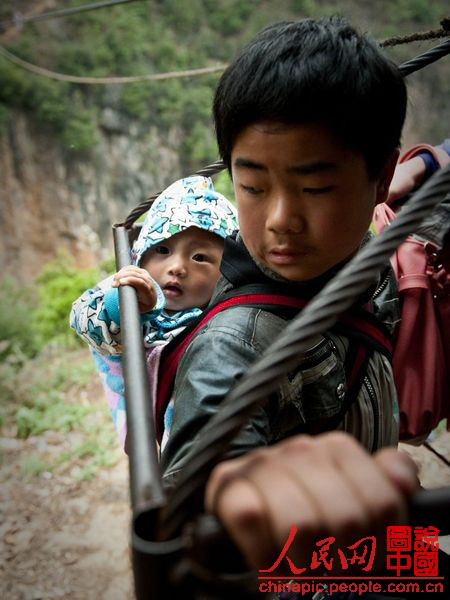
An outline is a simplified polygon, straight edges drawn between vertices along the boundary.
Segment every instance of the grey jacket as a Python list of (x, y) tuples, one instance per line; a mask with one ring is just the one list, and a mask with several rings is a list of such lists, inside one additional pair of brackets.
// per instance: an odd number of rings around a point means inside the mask
[[(229, 309), (216, 315), (195, 336), (181, 358), (175, 381), (175, 404), (172, 426), (168, 440), (160, 458), (165, 484), (170, 486), (186, 462), (189, 451), (204, 425), (219, 408), (226, 394), (272, 342), (286, 325), (285, 319), (262, 309), (241, 305)], [(346, 395), (346, 381), (344, 365), (349, 339), (334, 333), (327, 333), (316, 338), (309, 351), (299, 358), (297, 367), (283, 377), (278, 393), (269, 397), (265, 406), (260, 409), (233, 442), (228, 457), (237, 456), (259, 446), (268, 445), (294, 434), (300, 429), (316, 428), (339, 413)], [(370, 358), (364, 380), (356, 400), (346, 415), (340, 427), (355, 436), (370, 452), (383, 446), (396, 444), (398, 440), (398, 412), (397, 399), (390, 362), (384, 355), (374, 351)], [(245, 263), (250, 258), (243, 244), (234, 242), (243, 256), (237, 266), (235, 257), (228, 262), (233, 266), (219, 282), (212, 302), (234, 287), (254, 279), (256, 265), (252, 262), (247, 271)], [(393, 325), (398, 317), (394, 279), (389, 275), (376, 295), (375, 311), (384, 321)], [(227, 261), (227, 241), (222, 269)], [(312, 284), (311, 293), (317, 292)]]

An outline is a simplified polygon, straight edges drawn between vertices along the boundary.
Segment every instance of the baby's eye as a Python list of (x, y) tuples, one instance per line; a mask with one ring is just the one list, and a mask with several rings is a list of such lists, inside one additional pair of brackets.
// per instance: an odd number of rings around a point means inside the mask
[(199, 253), (195, 253), (197, 254), (193, 255), (193, 260), (197, 262), (207, 262), (209, 259), (207, 255), (205, 254)]
[(158, 254), (168, 254), (169, 252), (169, 248), (163, 245), (158, 245), (153, 248), (155, 253)]

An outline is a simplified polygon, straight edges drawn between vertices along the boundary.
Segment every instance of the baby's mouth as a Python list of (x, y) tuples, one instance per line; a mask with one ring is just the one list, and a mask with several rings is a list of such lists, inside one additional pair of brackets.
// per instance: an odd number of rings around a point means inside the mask
[(181, 296), (183, 292), (181, 287), (179, 284), (175, 283), (171, 283), (166, 285), (163, 287), (163, 292), (166, 297), (171, 298), (175, 298)]

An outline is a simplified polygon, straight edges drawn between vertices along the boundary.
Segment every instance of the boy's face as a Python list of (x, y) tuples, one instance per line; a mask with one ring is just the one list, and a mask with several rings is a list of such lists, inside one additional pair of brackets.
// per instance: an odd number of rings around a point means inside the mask
[(219, 236), (196, 227), (190, 227), (185, 230), (152, 247), (146, 252), (140, 265), (144, 270), (145, 268), (161, 287), (166, 300), (166, 311), (175, 312), (191, 308), (205, 306), (209, 301), (220, 274), (219, 268), (222, 256), (224, 242)]
[(326, 127), (318, 124), (291, 125), (272, 123), (256, 123), (245, 128), (237, 137), (231, 155), (232, 175), (238, 207), (240, 232), (247, 248), (254, 258), (282, 276), (293, 281), (305, 281), (317, 277), (356, 252), (370, 224), (375, 204), (385, 200), (396, 159), (395, 152), (379, 178), (369, 178), (364, 157), (342, 146)]

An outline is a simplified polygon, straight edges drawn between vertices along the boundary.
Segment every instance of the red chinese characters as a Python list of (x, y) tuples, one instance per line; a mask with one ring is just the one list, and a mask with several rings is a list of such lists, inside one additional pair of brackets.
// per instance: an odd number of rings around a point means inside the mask
[[(370, 571), (372, 567), (375, 555), (376, 543), (375, 537), (371, 536), (360, 539), (352, 545), (346, 548), (353, 551), (352, 555), (347, 557), (341, 549), (336, 549), (340, 560), (342, 569), (348, 569), (349, 564), (367, 565), (361, 568), (364, 571)], [(334, 558), (329, 557), (330, 546), (335, 542), (335, 537), (329, 537), (319, 541), (315, 544), (319, 549), (313, 551), (310, 567), (313, 570), (322, 567), (329, 571), (332, 569)], [(298, 568), (289, 557), (287, 553), (297, 531), (296, 526), (291, 526), (290, 533), (286, 542), (278, 558), (269, 569), (260, 569), (260, 572), (265, 573), (274, 571), (279, 565), (285, 556), (292, 573), (296, 575), (302, 574), (307, 568)]]
[[(389, 526), (387, 530), (387, 554), (386, 565), (388, 570), (394, 570), (397, 577), (414, 568), (414, 575), (418, 577), (438, 577), (438, 568), (439, 530), (434, 527), (417, 527), (413, 529), (409, 526)], [(317, 550), (313, 550), (309, 570), (321, 569), (322, 573), (332, 570), (336, 554), (339, 558), (341, 569), (346, 570), (352, 565), (361, 565), (361, 570), (366, 572), (371, 571), (375, 557), (376, 541), (375, 536), (367, 536), (347, 547), (345, 552), (339, 548), (335, 548), (334, 557), (330, 556), (333, 552), (331, 547), (336, 538), (330, 536), (316, 542)], [(260, 573), (269, 573), (274, 571), (285, 556), (292, 574), (300, 575), (306, 571), (307, 567), (297, 567), (287, 554), (297, 532), (297, 528), (292, 524), (288, 538), (279, 556), (269, 569), (260, 569)], [(347, 550), (353, 551), (351, 555)]]
[(439, 530), (434, 527), (423, 528), (418, 526), (414, 530), (414, 576), (433, 577), (438, 575), (438, 555), (439, 543), (438, 538)]
[(414, 528), (414, 561), (412, 562), (411, 552), (412, 550), (412, 534), (411, 527), (407, 526), (395, 526), (387, 528), (387, 569), (395, 570), (398, 577), (402, 571), (409, 570), (413, 567), (415, 576), (424, 577), (433, 577), (438, 575), (438, 553), (439, 545), (438, 538), (439, 530), (431, 526), (426, 528), (420, 527)]

